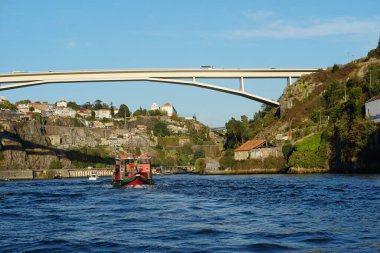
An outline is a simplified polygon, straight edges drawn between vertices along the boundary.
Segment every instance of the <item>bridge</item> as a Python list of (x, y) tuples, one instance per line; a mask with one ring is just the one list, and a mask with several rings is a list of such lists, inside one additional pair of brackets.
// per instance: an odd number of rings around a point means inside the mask
[[(314, 68), (306, 69), (219, 69), (209, 68), (207, 69), (157, 69), (135, 70), (105, 70), (83, 71), (59, 71), (37, 72), (16, 72), (0, 74), (0, 91), (15, 89), (25, 87), (54, 83), (68, 83), (91, 82), (119, 82), (142, 81), (169, 83), (192, 86), (214, 90), (240, 96), (273, 106), (279, 106), (278, 102), (267, 98), (261, 97), (245, 91), (244, 81), (248, 78), (282, 78), (288, 80), (288, 84), (292, 83), (292, 78), (299, 78), (301, 75), (310, 74), (319, 70)], [(224, 79), (223, 78), (234, 79), (238, 79), (240, 83), (239, 89), (233, 89), (197, 81), (197, 79)]]

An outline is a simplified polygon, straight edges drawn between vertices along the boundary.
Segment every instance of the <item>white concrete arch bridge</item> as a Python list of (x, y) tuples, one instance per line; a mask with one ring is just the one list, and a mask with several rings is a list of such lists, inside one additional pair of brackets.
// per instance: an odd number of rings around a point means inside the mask
[[(211, 69), (155, 69), (133, 70), (105, 70), (83, 71), (59, 71), (37, 72), (17, 72), (0, 74), (0, 91), (15, 89), (25, 87), (55, 83), (101, 82), (119, 82), (142, 81), (169, 83), (192, 86), (214, 90), (240, 96), (273, 106), (279, 106), (278, 102), (267, 98), (261, 97), (245, 91), (244, 80), (248, 78), (280, 78), (287, 79), (290, 84), (293, 78), (299, 78), (301, 75), (308, 74), (318, 71), (318, 69), (219, 69), (209, 68)], [(222, 79), (225, 78), (234, 78), (239, 79), (240, 83), (239, 89), (233, 89), (210, 84), (203, 82), (198, 82), (197, 79)]]

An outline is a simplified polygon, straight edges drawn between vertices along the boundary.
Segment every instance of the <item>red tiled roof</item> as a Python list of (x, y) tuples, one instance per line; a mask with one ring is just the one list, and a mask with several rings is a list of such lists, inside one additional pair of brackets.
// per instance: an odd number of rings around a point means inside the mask
[(367, 101), (367, 103), (370, 102), (380, 99), (380, 96), (375, 96), (373, 97)]
[(237, 151), (248, 151), (258, 147), (267, 141), (265, 140), (249, 140), (239, 147), (234, 150)]

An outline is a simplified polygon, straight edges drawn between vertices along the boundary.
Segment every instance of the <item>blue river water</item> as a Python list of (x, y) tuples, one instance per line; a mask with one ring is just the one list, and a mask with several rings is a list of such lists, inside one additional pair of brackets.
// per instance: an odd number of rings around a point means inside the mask
[(145, 189), (111, 188), (111, 178), (100, 178), (95, 182), (84, 178), (78, 179), (19, 181), (0, 181), (0, 252), (7, 252), (380, 252), (380, 175), (360, 175), (317, 174), (313, 175), (270, 175), (224, 176), (172, 175), (155, 177), (155, 186)]

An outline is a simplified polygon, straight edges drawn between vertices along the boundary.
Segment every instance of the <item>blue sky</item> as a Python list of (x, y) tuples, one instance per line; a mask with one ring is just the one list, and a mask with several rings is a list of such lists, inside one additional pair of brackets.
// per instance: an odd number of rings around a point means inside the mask
[[(66, 0), (62, 1), (36, 0), (0, 0), (0, 73), (16, 71), (81, 70), (112, 69), (183, 68), (198, 68), (202, 65), (212, 65), (217, 68), (323, 68), (364, 56), (371, 49), (376, 47), (380, 34), (380, 0), (349, 1), (345, 0), (290, 0), (286, 1), (262, 0), (100, 0)], [(250, 117), (262, 107), (260, 103), (236, 96), (199, 88), (168, 84), (139, 82), (116, 83), (51, 84), (0, 92), (12, 102), (23, 99), (54, 102), (63, 99), (81, 104), (98, 100), (118, 106), (123, 102), (133, 111), (139, 107), (148, 108), (154, 102), (161, 104), (171, 102), (182, 116), (196, 115), (199, 120), (211, 126), (223, 126), (231, 117), (240, 118), (241, 114)], [(247, 80), (245, 84), (247, 90), (258, 95), (277, 100), (286, 85), (286, 80)], [(210, 80), (214, 84), (238, 88), (238, 80)]]

